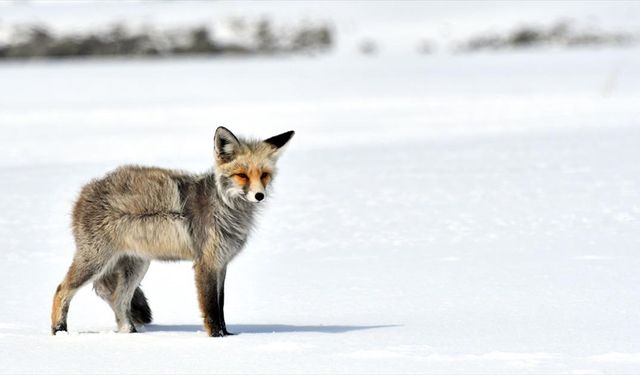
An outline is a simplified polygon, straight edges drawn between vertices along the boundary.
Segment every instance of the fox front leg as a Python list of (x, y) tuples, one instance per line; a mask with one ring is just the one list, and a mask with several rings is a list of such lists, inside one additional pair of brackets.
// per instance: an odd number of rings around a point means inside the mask
[(224, 336), (224, 331), (222, 317), (220, 313), (221, 310), (218, 295), (218, 272), (214, 268), (209, 266), (205, 262), (197, 261), (194, 267), (195, 269), (196, 283), (200, 308), (203, 316), (205, 329), (209, 336), (216, 337)]
[(224, 314), (224, 296), (226, 273), (226, 266), (219, 271), (217, 276), (218, 278), (218, 298), (219, 312), (221, 320), (222, 328), (224, 335), (234, 335), (234, 333), (229, 332), (227, 329)]

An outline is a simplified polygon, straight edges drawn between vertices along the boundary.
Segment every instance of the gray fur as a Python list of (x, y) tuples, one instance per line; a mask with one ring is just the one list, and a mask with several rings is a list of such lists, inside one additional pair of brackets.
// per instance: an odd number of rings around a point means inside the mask
[[(123, 166), (84, 186), (74, 206), (72, 227), (76, 245), (76, 253), (65, 278), (56, 291), (52, 312), (52, 333), (66, 329), (66, 317), (70, 302), (77, 289), (94, 280), (94, 290), (113, 308), (119, 332), (136, 332), (135, 324), (150, 323), (151, 312), (139, 285), (149, 266), (150, 260), (189, 260), (194, 262), (200, 304), (208, 334), (215, 336), (227, 334), (222, 308), (224, 304), (224, 282), (227, 264), (242, 250), (253, 226), (258, 203), (251, 199), (255, 191), (264, 191), (275, 172), (275, 163), (283, 146), (293, 134), (284, 133), (284, 144), (277, 146), (267, 142), (239, 140), (226, 128), (219, 128), (216, 133), (216, 164), (212, 171), (198, 175), (180, 171), (136, 166)], [(237, 175), (238, 168), (250, 175), (245, 181)]]

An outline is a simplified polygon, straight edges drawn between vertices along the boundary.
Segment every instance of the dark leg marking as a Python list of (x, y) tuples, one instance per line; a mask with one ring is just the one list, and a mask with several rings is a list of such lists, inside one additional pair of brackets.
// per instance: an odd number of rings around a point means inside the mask
[(218, 288), (219, 292), (218, 295), (219, 313), (221, 321), (222, 330), (224, 335), (235, 335), (232, 333), (227, 330), (226, 323), (224, 315), (224, 307), (225, 289), (226, 271), (226, 267), (218, 273)]
[(196, 262), (195, 266), (196, 280), (200, 307), (203, 315), (205, 329), (210, 336), (216, 337), (220, 337), (224, 335), (220, 313), (220, 309), (218, 297), (217, 275), (216, 271), (208, 267), (201, 262)]

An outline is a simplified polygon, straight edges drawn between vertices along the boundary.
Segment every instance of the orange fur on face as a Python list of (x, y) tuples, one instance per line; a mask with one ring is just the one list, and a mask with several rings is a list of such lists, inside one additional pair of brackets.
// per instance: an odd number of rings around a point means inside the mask
[(263, 191), (271, 181), (274, 168), (274, 162), (273, 158), (274, 148), (264, 143), (250, 145), (244, 144), (240, 145), (234, 158), (224, 163), (218, 163), (217, 167), (220, 172), (231, 178), (238, 187), (244, 190), (257, 191)]
[(261, 183), (260, 180), (261, 173), (262, 173), (259, 169), (254, 167), (250, 170), (248, 175), (250, 179), (251, 183), (251, 185), (254, 185), (254, 187), (256, 183)]
[(263, 171), (261, 175), (261, 180), (264, 187), (266, 188), (268, 184), (271, 180), (271, 173), (269, 172)]
[(248, 179), (244, 178), (237, 174), (234, 174), (232, 177), (236, 184), (240, 185), (239, 186), (243, 187), (248, 183)]
[(261, 166), (253, 166), (248, 168), (242, 167), (233, 170), (231, 177), (237, 185), (241, 187), (250, 186), (257, 184), (261, 184), (265, 189), (271, 179), (272, 170), (268, 168)]

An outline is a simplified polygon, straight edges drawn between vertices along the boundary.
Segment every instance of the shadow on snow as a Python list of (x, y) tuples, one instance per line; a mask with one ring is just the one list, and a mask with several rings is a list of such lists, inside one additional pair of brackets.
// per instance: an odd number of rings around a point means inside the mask
[[(297, 325), (275, 324), (232, 324), (228, 326), (230, 332), (240, 334), (247, 333), (251, 334), (270, 333), (314, 332), (317, 333), (343, 333), (361, 330), (385, 328), (397, 327), (400, 325), (365, 325), (361, 326), (347, 325)], [(202, 332), (204, 329), (202, 325), (191, 325), (187, 324), (181, 325), (173, 325), (152, 324), (144, 326), (144, 331), (149, 332)]]

